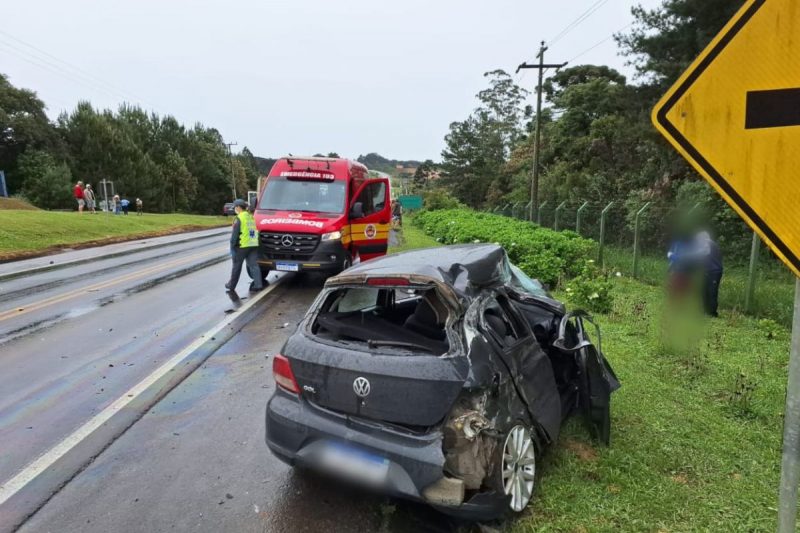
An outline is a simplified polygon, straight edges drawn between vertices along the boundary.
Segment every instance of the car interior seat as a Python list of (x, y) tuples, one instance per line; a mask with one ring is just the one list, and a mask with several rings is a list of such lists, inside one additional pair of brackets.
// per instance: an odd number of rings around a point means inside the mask
[(441, 340), (446, 340), (446, 335), (444, 329), (447, 316), (447, 312), (442, 303), (439, 302), (433, 290), (425, 292), (412, 313), (405, 321), (404, 326), (413, 331), (432, 339)]
[(484, 313), (484, 319), (489, 327), (498, 337), (503, 343), (508, 344), (513, 341), (514, 338), (508, 323), (501, 317), (499, 310), (489, 307)]

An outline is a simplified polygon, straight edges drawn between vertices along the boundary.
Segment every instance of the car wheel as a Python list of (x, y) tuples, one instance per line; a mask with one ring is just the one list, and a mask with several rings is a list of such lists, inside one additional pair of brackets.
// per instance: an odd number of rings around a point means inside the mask
[(519, 513), (523, 511), (532, 499), (536, 485), (536, 465), (537, 459), (536, 444), (529, 429), (518, 423), (507, 432), (502, 448), (498, 447), (501, 454), (495, 464), (495, 482), (504, 495), (509, 498), (509, 509), (514, 513)]

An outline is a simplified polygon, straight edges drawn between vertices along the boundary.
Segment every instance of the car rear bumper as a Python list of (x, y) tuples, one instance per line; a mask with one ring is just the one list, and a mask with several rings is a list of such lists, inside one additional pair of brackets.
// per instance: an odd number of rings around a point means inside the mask
[(435, 430), (425, 433), (411, 433), (375, 422), (359, 419), (324, 409), (278, 388), (266, 407), (266, 442), (273, 455), (291, 465), (298, 465), (317, 470), (323, 470), (319, 449), (327, 442), (344, 442), (365, 451), (388, 459), (389, 465), (385, 482), (378, 488), (385, 493), (430, 504), (442, 512), (467, 519), (488, 520), (501, 516), (507, 507), (506, 499), (492, 492), (476, 494), (460, 505), (444, 505), (425, 497), (425, 489), (442, 480), (444, 460), (441, 431)]
[(284, 264), (297, 265), (297, 271), (303, 271), (340, 272), (343, 268), (346, 259), (350, 260), (350, 252), (345, 249), (340, 240), (333, 241), (321, 241), (312, 253), (304, 254), (294, 254), (272, 253), (265, 251), (264, 246), (260, 247), (260, 252), (258, 261), (262, 268), (273, 270), (279, 270), (278, 263)]

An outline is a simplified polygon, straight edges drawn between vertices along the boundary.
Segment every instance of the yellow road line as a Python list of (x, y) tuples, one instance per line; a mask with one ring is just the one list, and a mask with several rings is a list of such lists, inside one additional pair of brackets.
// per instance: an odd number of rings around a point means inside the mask
[(118, 284), (144, 277), (160, 271), (165, 270), (209, 256), (218, 254), (223, 250), (212, 250), (203, 252), (155, 266), (116, 278), (78, 289), (59, 295), (48, 298), (29, 304), (2, 312), (0, 312), (0, 322), (12, 318), (53, 305), (90, 292), (100, 290)]

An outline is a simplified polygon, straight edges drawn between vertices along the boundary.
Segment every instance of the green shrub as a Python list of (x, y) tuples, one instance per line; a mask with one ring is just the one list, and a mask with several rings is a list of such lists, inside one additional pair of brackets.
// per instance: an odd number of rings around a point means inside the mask
[(445, 190), (441, 189), (434, 189), (422, 192), (424, 209), (429, 210), (456, 209), (466, 207), (462, 204)]
[(540, 227), (532, 223), (492, 214), (477, 212), (466, 209), (451, 209), (447, 210), (424, 211), (415, 217), (414, 223), (422, 228), (424, 232), (443, 244), (474, 243), (495, 243), (505, 248), (511, 261), (518, 266), (527, 274), (549, 285), (553, 285), (586, 273), (587, 261), (593, 251), (594, 243), (570, 231), (558, 232)]
[(587, 269), (587, 272), (576, 277), (568, 282), (566, 289), (569, 299), (574, 305), (588, 311), (603, 313), (610, 313), (613, 303), (612, 284), (607, 275)]

